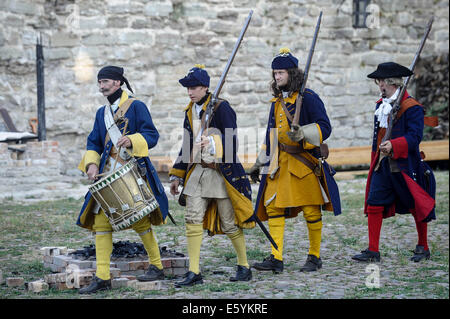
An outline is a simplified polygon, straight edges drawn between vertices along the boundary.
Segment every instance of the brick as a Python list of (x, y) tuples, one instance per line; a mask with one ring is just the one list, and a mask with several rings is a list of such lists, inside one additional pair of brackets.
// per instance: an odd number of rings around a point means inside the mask
[(40, 249), (44, 256), (50, 256), (65, 255), (67, 252), (67, 247), (43, 247)]
[(44, 263), (51, 264), (53, 263), (53, 256), (45, 255), (44, 254), (43, 259)]
[(135, 289), (143, 291), (152, 290), (160, 290), (162, 285), (161, 286), (161, 281), (142, 282), (137, 281), (134, 285)]
[(146, 271), (142, 269), (138, 270), (131, 270), (124, 273), (127, 275), (131, 275), (136, 276), (144, 274)]
[(136, 288), (136, 284), (139, 282), (136, 280), (129, 280), (127, 283), (127, 287), (134, 288)]
[(180, 258), (174, 258), (171, 260), (171, 264), (173, 268), (184, 268), (188, 265), (189, 259), (186, 257), (182, 257)]
[(46, 268), (50, 269), (53, 273), (58, 273), (65, 272), (66, 268), (67, 267), (62, 266), (58, 266), (54, 264), (45, 263), (45, 261), (43, 265), (45, 269)]
[(148, 261), (130, 261), (129, 264), (129, 270), (145, 270), (147, 269), (149, 265)]
[(162, 258), (161, 261), (163, 268), (171, 268), (172, 266), (171, 259), (166, 258)]
[(111, 286), (114, 290), (116, 288), (127, 287), (128, 283), (130, 280), (127, 278), (121, 277), (117, 277), (119, 278), (114, 278), (111, 282)]
[(58, 255), (53, 257), (53, 264), (60, 267), (67, 267), (72, 260), (72, 258), (68, 256), (62, 255)]
[(184, 267), (183, 268), (179, 267), (171, 269), (173, 270), (173, 275), (176, 276), (180, 276), (184, 275), (187, 271), (188, 273), (188, 268)]
[(36, 293), (38, 293), (49, 289), (49, 285), (43, 280), (37, 280), (39, 281), (29, 282), (27, 285), (27, 287), (28, 291)]
[(121, 274), (120, 277), (117, 278), (125, 278), (129, 280), (136, 280), (136, 276), (125, 274)]
[(117, 268), (118, 268), (122, 271), (129, 271), (130, 269), (130, 267), (129, 262), (125, 261), (116, 261), (115, 263)]
[(119, 277), (121, 273), (120, 269), (112, 267), (110, 269), (111, 278)]
[(63, 272), (62, 273), (48, 274), (44, 276), (44, 281), (48, 283), (48, 284), (52, 284), (64, 282), (65, 283), (66, 281), (67, 273)]
[(79, 269), (88, 269), (93, 267), (93, 261), (83, 260), (71, 259), (70, 262), (70, 264), (78, 266)]
[(84, 286), (89, 285), (92, 280), (93, 276), (93, 273), (89, 272), (74, 272), (72, 273), (67, 275), (66, 284), (68, 288), (80, 288)]
[(6, 283), (8, 287), (18, 287), (24, 285), (24, 278), (20, 277), (7, 277), (6, 279)]

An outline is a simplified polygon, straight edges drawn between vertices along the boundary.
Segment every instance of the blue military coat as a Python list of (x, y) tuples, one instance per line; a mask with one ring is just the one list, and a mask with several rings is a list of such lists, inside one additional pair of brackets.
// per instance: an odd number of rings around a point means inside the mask
[[(138, 100), (134, 100), (125, 114), (125, 116), (128, 120), (127, 131), (127, 136), (138, 132), (142, 135), (150, 149), (156, 145), (159, 138), (159, 134), (153, 123), (152, 118), (145, 104)], [(110, 139), (105, 145), (105, 140), (107, 131), (104, 120), (105, 105), (98, 109), (96, 114), (94, 126), (87, 139), (87, 150), (96, 152), (101, 155), (99, 169), (99, 173), (103, 172), (106, 162), (110, 155), (113, 144)], [(150, 159), (148, 156), (136, 158), (138, 165), (146, 169), (146, 175), (147, 181), (159, 205), (159, 209), (162, 215), (164, 221), (168, 214), (168, 200), (164, 188)], [(90, 192), (85, 195), (85, 200), (77, 220), (77, 225), (91, 230), (93, 222), (93, 218), (91, 210), (95, 200), (92, 196)], [(121, 123), (118, 129), (123, 130), (124, 123)]]
[[(392, 130), (391, 141), (393, 148), (393, 154), (392, 158), (396, 161), (394, 165), (398, 168), (399, 172), (395, 173), (391, 173), (388, 162), (388, 158), (384, 158), (381, 163), (381, 171), (383, 178), (372, 181), (373, 172), (379, 158), (379, 144), (381, 140), (380, 132), (382, 131), (376, 118), (374, 120), (374, 131), (372, 144), (371, 163), (366, 187), (365, 206), (365, 213), (367, 213), (368, 200), (371, 189), (384, 186), (376, 183), (392, 183), (395, 193), (394, 201), (385, 207), (384, 218), (392, 216), (396, 213), (410, 213), (417, 214), (420, 221), (428, 222), (435, 219), (435, 196), (436, 182), (432, 171), (428, 164), (423, 161), (419, 147), (423, 135), (424, 121), (424, 109), (421, 105), (405, 92), (397, 118)], [(376, 106), (376, 110), (380, 106), (382, 101), (378, 100)], [(377, 199), (372, 196), (371, 200), (376, 201)]]
[[(238, 148), (237, 133), (236, 114), (229, 104), (226, 100), (222, 101), (215, 111), (209, 126), (209, 135), (214, 137), (216, 149), (216, 154), (222, 154), (217, 166), (225, 182), (226, 188), (234, 210), (236, 223), (240, 228), (252, 228), (256, 225), (248, 219), (252, 217), (253, 210), (251, 200), (251, 190), (250, 183), (243, 167), (237, 155)], [(185, 110), (185, 116), (183, 124), (184, 132), (183, 145), (175, 162), (169, 174), (184, 179), (186, 183), (196, 164), (192, 165), (188, 168), (190, 160), (190, 153), (193, 148), (194, 137), (193, 134), (193, 124), (192, 113), (193, 103), (191, 102)], [(207, 226), (213, 224), (208, 220), (215, 217), (214, 207), (209, 207), (205, 215), (204, 228), (209, 230), (211, 235), (215, 232)], [(199, 117), (202, 118), (211, 97), (210, 95), (204, 104)]]

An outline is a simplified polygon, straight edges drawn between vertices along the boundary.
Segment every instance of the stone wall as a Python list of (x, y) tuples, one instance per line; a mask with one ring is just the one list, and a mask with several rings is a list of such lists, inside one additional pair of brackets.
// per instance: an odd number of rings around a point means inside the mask
[(35, 45), (38, 34), (42, 34), (44, 44), (47, 139), (58, 140), (63, 160), (61, 171), (74, 173), (84, 148), (87, 135), (92, 128), (95, 110), (106, 101), (97, 90), (96, 74), (101, 67), (108, 64), (124, 66), (126, 75), (138, 97), (146, 103), (161, 135), (158, 145), (149, 154), (161, 156), (174, 156), (180, 144), (183, 109), (188, 102), (186, 91), (177, 83), (195, 63), (205, 64), (211, 76), (211, 88), (215, 87), (249, 10), (254, 9), (252, 21), (229, 74), (221, 97), (228, 99), (237, 112), (241, 146), (241, 152), (255, 153), (264, 133), (271, 95), (268, 88), (271, 77), (270, 62), (280, 47), (288, 46), (299, 59), (301, 67), (305, 63), (319, 11), (323, 9), (323, 21), (307, 86), (320, 94), (325, 104), (333, 126), (333, 132), (327, 143), (332, 147), (368, 145), (372, 131), (372, 110), (378, 95), (376, 86), (365, 77), (380, 63), (392, 60), (408, 66), (411, 62), (429, 17), (435, 15), (433, 28), (422, 55), (426, 57), (448, 53), (449, 23), (448, 0), (372, 1), (373, 18), (369, 28), (359, 29), (352, 28), (352, 0), (289, 1), (229, 0), (185, 1), (177, 0), (150, 1), (138, 0), (87, 1), (76, 0), (3, 0), (0, 10), (0, 105), (7, 109), (19, 130), (28, 130), (28, 119), (36, 116), (36, 90)]
[(48, 199), (67, 198), (71, 197), (77, 199), (87, 192), (87, 186), (80, 183), (79, 178), (62, 175), (64, 162), (61, 154), (65, 150), (60, 150), (58, 141), (43, 141), (41, 142), (27, 142), (26, 144), (0, 143), (0, 200), (5, 199), (15, 200), (20, 199), (38, 200), (42, 198)]

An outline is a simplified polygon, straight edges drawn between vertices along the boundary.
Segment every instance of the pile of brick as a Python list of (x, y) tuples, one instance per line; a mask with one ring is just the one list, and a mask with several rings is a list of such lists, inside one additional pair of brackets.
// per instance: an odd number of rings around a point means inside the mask
[[(45, 275), (43, 279), (31, 282), (24, 282), (24, 278), (18, 277), (6, 278), (6, 284), (10, 287), (16, 287), (25, 285), (26, 289), (33, 292), (40, 292), (51, 288), (60, 290), (81, 288), (89, 285), (95, 273), (96, 265), (95, 258), (90, 257), (86, 259), (77, 259), (77, 255), (73, 254), (75, 250), (64, 247), (44, 247), (40, 249), (43, 256), (43, 265), (53, 273)], [(137, 256), (133, 258), (111, 258), (111, 262), (110, 267), (112, 288), (129, 287), (139, 290), (160, 290), (164, 281), (144, 282), (140, 282), (136, 280), (136, 276), (145, 273), (149, 265), (147, 256)], [(167, 278), (182, 276), (188, 271), (189, 261), (188, 257), (180, 256), (180, 254), (173, 256), (165, 256), (163, 254), (161, 259), (166, 277)]]

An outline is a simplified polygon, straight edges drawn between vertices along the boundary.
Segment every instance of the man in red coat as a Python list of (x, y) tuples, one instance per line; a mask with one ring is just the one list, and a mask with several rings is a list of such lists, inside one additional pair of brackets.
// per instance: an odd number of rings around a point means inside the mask
[(430, 252), (427, 241), (427, 223), (435, 218), (435, 180), (432, 170), (423, 160), (423, 153), (419, 151), (419, 145), (422, 139), (424, 123), (424, 108), (406, 92), (402, 98), (399, 111), (394, 121), (391, 138), (383, 142), (382, 141), (388, 126), (388, 116), (403, 84), (402, 78), (413, 74), (408, 68), (393, 62), (379, 64), (377, 70), (367, 76), (373, 78), (380, 89), (382, 98), (376, 103), (371, 163), (366, 187), (365, 204), (364, 211), (368, 218), (369, 248), (351, 258), (358, 261), (380, 261), (379, 240), (383, 218), (393, 217), (397, 213), (411, 213), (414, 218), (418, 235), (418, 243), (411, 258), (415, 262), (430, 258)]

